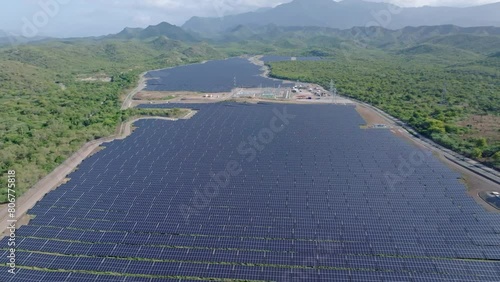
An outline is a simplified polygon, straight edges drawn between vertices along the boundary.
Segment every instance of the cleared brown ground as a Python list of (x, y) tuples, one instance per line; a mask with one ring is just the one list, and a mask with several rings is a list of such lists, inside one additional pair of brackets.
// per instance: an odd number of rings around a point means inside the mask
[(471, 132), (462, 136), (467, 139), (472, 138), (479, 136), (483, 136), (492, 141), (500, 141), (500, 116), (490, 115), (486, 115), (482, 116), (478, 115), (473, 115), (467, 119), (458, 123), (461, 126), (465, 127), (470, 126), (471, 128)]
[(105, 73), (97, 73), (93, 75), (79, 75), (77, 78), (78, 81), (82, 81), (93, 82), (97, 81), (102, 82), (111, 82), (112, 80), (112, 78), (108, 75)]
[(356, 107), (357, 112), (359, 113), (366, 122), (366, 127), (370, 127), (377, 124), (385, 124), (389, 126), (393, 125), (392, 121), (390, 121), (385, 118), (378, 113), (371, 109), (365, 106), (357, 104)]
[(136, 94), (133, 98), (133, 100), (160, 100), (169, 99), (170, 97), (174, 97), (179, 94), (176, 92), (168, 93), (170, 92), (150, 91), (140, 91), (140, 92)]
[[(231, 93), (227, 92), (213, 93), (206, 93), (183, 91), (141, 91), (133, 97), (134, 100), (160, 100), (177, 101), (189, 99), (207, 99), (205, 100), (213, 99), (217, 99), (230, 97)], [(207, 94), (213, 96), (210, 98), (202, 97)]]

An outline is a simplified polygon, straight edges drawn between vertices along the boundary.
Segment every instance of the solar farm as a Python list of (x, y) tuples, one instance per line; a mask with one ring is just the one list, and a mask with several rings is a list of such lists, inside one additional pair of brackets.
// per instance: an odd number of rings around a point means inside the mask
[[(487, 212), (468, 195), (459, 175), (441, 163), (438, 159), (385, 129), (369, 130), (360, 128), (365, 122), (352, 106), (320, 105), (217, 103), (188, 105), (199, 112), (192, 119), (175, 121), (143, 120), (136, 123), (137, 128), (129, 138), (105, 144), (105, 148), (87, 159), (69, 176), (71, 180), (48, 194), (28, 212), (35, 217), (18, 231), (17, 274), (13, 276), (5, 271), (0, 271), (0, 281), (276, 281), (500, 281), (500, 215)], [(142, 107), (187, 107), (183, 105), (167, 104)], [(7, 249), (3, 248), (1, 257), (5, 265)], [(0, 244), (7, 246), (6, 237)]]
[(261, 67), (251, 63), (247, 59), (241, 58), (232, 58), (224, 60), (210, 61), (203, 64), (195, 64), (148, 72), (146, 76), (148, 81), (146, 90), (153, 91), (188, 91), (208, 93), (229, 92), (236, 87), (248, 88), (267, 87), (274, 88), (280, 86), (291, 87), (291, 85), (279, 80), (272, 79), (261, 76), (262, 72)]

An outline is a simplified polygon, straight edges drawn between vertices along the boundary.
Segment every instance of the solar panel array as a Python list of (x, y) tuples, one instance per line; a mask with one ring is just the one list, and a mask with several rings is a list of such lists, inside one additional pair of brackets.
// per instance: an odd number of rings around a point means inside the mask
[[(263, 56), (261, 59), (262, 61), (267, 63), (270, 62), (290, 61), (292, 60), (292, 57), (282, 56), (270, 55), (266, 55), (268, 56)], [(319, 61), (323, 59), (320, 57), (295, 57), (295, 60), (298, 61)]]
[(146, 76), (148, 80), (146, 89), (153, 91), (184, 91), (212, 93), (225, 92), (229, 92), (235, 87), (246, 88), (269, 87), (279, 87), (277, 86), (290, 87), (294, 85), (278, 80), (263, 77), (261, 67), (250, 63), (247, 59), (241, 58), (231, 58), (225, 60), (211, 61), (201, 64), (195, 64), (148, 72)]
[[(297, 281), (500, 281), (500, 215), (486, 212), (467, 195), (465, 186), (457, 179), (461, 176), (446, 167), (431, 155), (416, 165), (394, 187), (388, 184), (386, 177), (390, 172), (397, 175), (401, 160), (412, 158), (420, 150), (386, 130), (364, 130), (359, 127), (364, 123), (353, 107), (333, 105), (286, 105), (286, 112), (297, 116), (288, 123), (276, 116), (276, 110), (282, 113), (285, 105), (209, 104), (191, 106), (200, 110), (192, 119), (179, 121), (145, 120), (136, 123), (137, 128), (129, 138), (105, 144), (106, 148), (84, 161), (78, 170), (69, 175), (72, 180), (46, 195), (29, 213), (37, 216), (18, 230), (17, 275), (11, 276), (4, 265), (0, 270), (0, 281), (190, 281), (194, 280)], [(211, 175), (225, 170), (229, 161), (239, 162), (241, 170), (206, 203), (200, 203), (196, 189), (202, 190), (212, 179)], [(247, 139), (270, 127), (271, 120), (277, 132), (268, 144), (259, 143), (254, 156)], [(186, 220), (180, 205), (197, 207)], [(7, 263), (5, 247), (1, 255), (2, 263)], [(171, 104), (151, 107), (180, 107)], [(0, 246), (7, 247), (5, 238)]]

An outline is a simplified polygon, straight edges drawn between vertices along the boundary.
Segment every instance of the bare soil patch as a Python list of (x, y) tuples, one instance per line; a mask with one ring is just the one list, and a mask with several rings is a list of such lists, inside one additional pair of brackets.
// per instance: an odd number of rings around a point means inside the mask
[(492, 115), (474, 115), (469, 117), (469, 118), (458, 123), (460, 126), (467, 127), (471, 128), (471, 132), (462, 136), (465, 138), (473, 138), (479, 136), (485, 137), (490, 141), (500, 141), (500, 116)]
[(174, 98), (181, 93), (177, 92), (172, 92), (152, 91), (142, 91), (138, 93), (133, 97), (133, 100), (168, 100)]
[(173, 91), (175, 92), (167, 91), (142, 91), (135, 95), (130, 104), (132, 108), (143, 104), (164, 104), (165, 102), (170, 103), (214, 103), (228, 100), (232, 98), (232, 93), (220, 92), (222, 93), (203, 93), (193, 92)]
[(112, 78), (106, 74), (97, 74), (89, 76), (81, 75), (76, 79), (79, 81), (94, 82), (98, 81), (99, 82), (111, 82), (112, 80)]
[(356, 108), (357, 111), (366, 122), (367, 123), (366, 125), (367, 127), (371, 127), (377, 124), (379, 124), (394, 125), (389, 121), (378, 113), (371, 109), (365, 106), (358, 104), (357, 103)]
[(150, 101), (160, 100), (179, 101), (189, 99), (202, 99), (206, 100), (215, 99), (227, 98), (231, 96), (231, 93), (222, 92), (218, 93), (202, 93), (198, 92), (178, 91), (141, 91), (134, 96), (134, 100)]

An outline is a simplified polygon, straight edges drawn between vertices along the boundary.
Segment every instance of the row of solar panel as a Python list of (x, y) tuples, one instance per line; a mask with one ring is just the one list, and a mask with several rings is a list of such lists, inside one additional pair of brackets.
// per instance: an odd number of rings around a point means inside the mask
[[(211, 251), (225, 249), (254, 250), (264, 252), (292, 252), (307, 253), (326, 252), (332, 254), (356, 254), (377, 255), (379, 254), (428, 257), (446, 257), (451, 258), (455, 257), (477, 259), (500, 259), (500, 248), (496, 246), (470, 246), (459, 244), (464, 242), (456, 242), (457, 244), (452, 246), (440, 245), (413, 244), (402, 241), (398, 244), (392, 243), (388, 239), (386, 243), (342, 242), (316, 242), (292, 240), (261, 240), (249, 238), (231, 238), (221, 237), (217, 238), (184, 236), (166, 236), (152, 235), (146, 236), (138, 234), (134, 236), (125, 236), (121, 234), (108, 233), (100, 234), (97, 238), (95, 233), (87, 232), (80, 234), (71, 234), (77, 236), (66, 236), (58, 234), (56, 239), (65, 241), (54, 241), (50, 239), (40, 239), (24, 238), (19, 247), (29, 251), (67, 252), (70, 245), (80, 251), (85, 250), (90, 251), (92, 247), (113, 250), (135, 247), (136, 254), (141, 247), (148, 248), (155, 246), (160, 251), (175, 248), (182, 248), (187, 251), (199, 248), (204, 248)], [(73, 243), (67, 241), (81, 241), (82, 243)], [(91, 242), (100, 244), (92, 244), (82, 242)], [(2, 244), (6, 245), (6, 240)], [(82, 254), (91, 254), (86, 252)]]
[[(184, 199), (188, 194), (197, 191), (204, 192), (208, 195), (215, 194), (220, 197), (222, 202), (227, 201), (229, 196), (243, 202), (249, 202), (260, 193), (263, 199), (269, 201), (273, 198), (281, 201), (276, 203), (278, 205), (285, 201), (292, 201), (298, 203), (307, 203), (307, 201), (313, 201), (336, 204), (340, 204), (337, 208), (342, 209), (344, 203), (353, 206), (359, 207), (360, 213), (369, 209), (379, 209), (383, 211), (389, 208), (378, 206), (380, 204), (389, 204), (396, 207), (403, 207), (409, 205), (429, 205), (433, 202), (429, 197), (439, 197), (440, 199), (435, 202), (442, 203), (445, 210), (452, 207), (456, 209), (460, 201), (443, 196), (444, 193), (429, 193), (430, 195), (422, 197), (417, 195), (401, 196), (405, 191), (376, 191), (388, 194), (375, 197), (369, 197), (370, 190), (358, 190), (357, 193), (350, 191), (336, 191), (343, 194), (337, 196), (332, 192), (331, 188), (325, 188), (322, 192), (311, 193), (305, 189), (295, 194), (294, 189), (300, 190), (300, 188), (286, 187), (281, 187), (274, 184), (269, 184), (275, 187), (264, 189), (255, 189), (251, 186), (239, 186), (231, 184), (217, 188), (215, 184), (206, 181), (205, 185), (199, 186), (188, 186), (188, 184), (182, 184), (176, 187), (163, 187), (155, 193), (138, 193), (133, 197), (126, 198), (121, 193), (128, 192), (128, 188), (117, 191), (113, 191), (116, 189), (107, 189), (105, 193), (114, 192), (114, 196), (107, 197), (111, 204), (119, 204), (119, 201), (125, 201), (130, 204), (157, 201), (159, 205), (163, 201), (167, 201), (177, 199), (177, 197), (167, 196), (165, 191), (170, 191), (179, 194), (180, 199)], [(101, 204), (105, 199), (105, 194), (95, 194), (93, 198), (87, 194), (67, 193), (62, 200), (54, 199), (48, 200), (43, 204), (37, 205), (40, 207), (49, 207), (53, 206), (66, 207), (79, 207), (84, 205), (81, 203), (76, 203), (84, 199), (91, 199), (97, 204)], [(144, 189), (156, 189), (153, 185), (143, 184)], [(477, 208), (469, 207), (458, 207), (464, 210), (478, 210)], [(89, 188), (88, 194), (94, 192), (95, 188)], [(223, 206), (232, 205), (225, 203), (224, 205), (217, 202), (218, 206)], [(246, 196), (252, 198), (245, 201)], [(163, 205), (169, 205), (172, 203), (163, 203)], [(370, 205), (365, 208), (364, 203)], [(142, 209), (136, 212), (144, 212)]]
[[(281, 237), (283, 228), (291, 228), (295, 231), (301, 233), (309, 231), (319, 235), (325, 234), (325, 229), (335, 235), (349, 234), (354, 233), (384, 234), (388, 231), (397, 235), (410, 232), (414, 234), (429, 235), (445, 234), (451, 238), (470, 235), (480, 235), (486, 233), (497, 233), (497, 229), (486, 224), (482, 225), (480, 221), (464, 222), (456, 223), (457, 227), (444, 227), (443, 223), (452, 223), (459, 219), (435, 219), (431, 220), (415, 218), (406, 219), (407, 226), (396, 226), (392, 229), (388, 224), (388, 220), (393, 219), (379, 215), (373, 220), (361, 218), (342, 218), (331, 216), (327, 218), (319, 215), (315, 217), (298, 217), (294, 219), (277, 214), (270, 218), (255, 216), (248, 218), (233, 215), (229, 217), (212, 215), (209, 220), (200, 220), (193, 214), (193, 220), (186, 224), (183, 218), (167, 215), (142, 215), (143, 218), (150, 220), (132, 221), (136, 218), (131, 216), (129, 221), (123, 221), (121, 217), (108, 216), (104, 219), (82, 219), (68, 216), (60, 219), (56, 216), (44, 216), (33, 219), (32, 224), (74, 228), (88, 230), (103, 230), (144, 232), (173, 231), (180, 233), (188, 233), (195, 225), (198, 230), (233, 233), (235, 231), (241, 231), (247, 235), (253, 233), (277, 233), (276, 237)], [(394, 223), (404, 223), (394, 219)], [(288, 234), (291, 230), (285, 230)], [(378, 222), (380, 227), (376, 226)], [(156, 218), (159, 220), (151, 220)]]
[[(273, 281), (273, 280), (286, 281), (363, 281), (371, 282), (400, 281), (418, 282), (439, 281), (464, 281), (464, 277), (447, 274), (400, 273), (384, 273), (362, 272), (343, 270), (332, 271), (320, 270), (295, 270), (289, 271), (283, 270), (278, 272), (263, 273), (258, 276), (258, 280)], [(172, 282), (191, 282), (200, 281), (199, 279), (165, 278), (129, 277), (116, 276), (105, 274), (98, 275), (96, 274), (76, 273), (58, 272), (48, 272), (24, 269), (19, 269), (15, 276), (7, 273), (6, 268), (0, 267), (4, 271), (0, 271), (0, 279), (6, 282), (31, 281), (44, 281), (79, 282), (83, 281), (96, 282)], [(497, 277), (467, 276), (465, 281), (497, 282)], [(239, 267), (238, 271), (245, 271)]]
[[(243, 225), (253, 226), (255, 221), (262, 218), (263, 223), (258, 225), (273, 227), (293, 226), (299, 229), (314, 227), (320, 228), (323, 226), (334, 228), (341, 228), (341, 226), (359, 226), (361, 227), (375, 225), (371, 223), (366, 223), (371, 219), (361, 214), (355, 217), (351, 217), (335, 216), (327, 211), (332, 210), (336, 207), (326, 206), (326, 211), (322, 210), (318, 210), (318, 205), (311, 204), (306, 206), (304, 211), (298, 219), (291, 219), (299, 213), (295, 207), (299, 206), (292, 203), (285, 205), (284, 209), (268, 208), (262, 208), (263, 212), (248, 214), (248, 209), (253, 207), (247, 206), (247, 211), (243, 210), (228, 210), (225, 212), (219, 208), (217, 213), (212, 214), (206, 221), (200, 221), (200, 224), (208, 225), (212, 224), (223, 225)], [(129, 217), (124, 217), (122, 213), (131, 212), (126, 210), (120, 211), (88, 211), (86, 215), (78, 214), (79, 210), (68, 210), (64, 213), (64, 209), (57, 210), (53, 209), (42, 215), (36, 222), (44, 224), (52, 223), (54, 217), (65, 216), (65, 221), (55, 223), (62, 224), (65, 222), (68, 224), (93, 224), (94, 221), (109, 227), (116, 223), (109, 221), (117, 221), (121, 222), (128, 221), (132, 227), (136, 223), (137, 228), (152, 228), (157, 229), (157, 222), (164, 226), (170, 222), (180, 222), (175, 220), (182, 219), (175, 213), (179, 206), (170, 207), (170, 212), (164, 214), (154, 213), (146, 213), (134, 214)], [(469, 219), (461, 222), (459, 218), (446, 216), (433, 218), (429, 216), (423, 217), (408, 217), (405, 221), (412, 225), (425, 224), (432, 226), (443, 223), (460, 223), (462, 228), (467, 222), (474, 226), (476, 222), (482, 223), (486, 220)], [(383, 224), (395, 217), (375, 212), (374, 213), (372, 222)], [(485, 229), (492, 230), (485, 225), (481, 230)], [(347, 213), (353, 209), (344, 209)], [(394, 208), (393, 212), (399, 211)]]
[[(321, 164), (316, 161), (301, 162), (300, 158), (296, 159), (285, 160), (281, 163), (274, 163), (273, 160), (284, 157), (282, 153), (281, 155), (274, 155), (262, 160), (256, 159), (251, 163), (246, 165), (246, 167), (259, 169), (263, 171), (271, 169), (282, 172), (295, 171), (306, 168), (317, 168), (317, 170), (307, 171), (308, 175), (315, 175), (320, 172), (338, 174), (341, 176), (348, 172), (354, 173), (358, 173), (362, 175), (392, 172), (399, 173), (398, 166), (396, 167), (387, 160), (387, 163), (373, 162), (369, 162), (357, 163), (350, 166), (345, 164), (346, 160), (350, 159), (348, 156), (344, 157), (334, 156), (338, 159), (325, 161)], [(176, 157), (166, 152), (164, 157), (160, 151), (155, 155), (147, 159), (143, 158), (139, 159), (135, 158), (122, 159), (116, 156), (112, 159), (121, 160), (120, 166), (111, 166), (109, 162), (97, 162), (99, 159), (94, 163), (85, 163), (81, 166), (96, 167), (100, 169), (111, 169), (118, 172), (125, 168), (134, 172), (144, 172), (147, 167), (151, 166), (152, 162), (155, 161), (161, 164), (156, 171), (156, 173), (165, 173), (168, 167), (170, 172), (177, 172), (179, 168), (177, 164), (181, 162), (193, 165), (185, 169), (201, 169), (205, 166), (214, 167), (222, 165), (229, 160), (234, 160), (239, 161), (244, 164), (246, 159), (239, 155), (232, 153), (228, 153), (228, 155), (213, 154), (209, 155), (203, 154), (202, 155), (194, 154), (189, 157)], [(453, 173), (438, 172), (431, 166), (420, 166), (417, 171), (431, 172), (434, 179), (452, 179), (457, 176)], [(87, 175), (82, 173), (75, 175), (81, 177)], [(137, 165), (138, 162), (148, 166)], [(377, 168), (370, 168), (375, 164)], [(214, 158), (214, 156), (222, 156), (219, 158)]]
[[(324, 240), (333, 240), (344, 234), (349, 235), (355, 233), (359, 233), (363, 235), (371, 235), (375, 236), (380, 235), (391, 237), (406, 236), (412, 238), (420, 238), (424, 236), (431, 237), (436, 240), (444, 238), (447, 240), (455, 242), (469, 242), (476, 239), (496, 238), (496, 231), (481, 226), (480, 230), (483, 232), (478, 235), (469, 232), (462, 237), (453, 236), (452, 234), (455, 230), (445, 227), (409, 227), (400, 229), (391, 227), (389, 224), (377, 229), (372, 229), (368, 226), (365, 228), (358, 226), (350, 226), (349, 229), (341, 227), (329, 230), (331, 236), (324, 237), (322, 232), (315, 231), (314, 236), (317, 242), (320, 238), (327, 238)], [(72, 236), (79, 236), (85, 232), (95, 232), (89, 231), (78, 230), (74, 228), (54, 227), (47, 227), (35, 224), (27, 226), (22, 226), (18, 231), (18, 235), (23, 236), (29, 236), (51, 234), (55, 235), (72, 234)], [(196, 225), (196, 229), (204, 231), (205, 236), (214, 238), (231, 236), (228, 233), (218, 234), (217, 230), (226, 231), (230, 230), (233, 226), (212, 226)], [(236, 238), (252, 238), (251, 234), (253, 230), (257, 229), (266, 238), (275, 238), (279, 240), (285, 237), (274, 237), (270, 235), (275, 228), (271, 228), (259, 226), (248, 226), (248, 228), (243, 227), (247, 233), (242, 233)], [(125, 231), (111, 230), (111, 232), (99, 231), (100, 234), (114, 234), (122, 236), (133, 236), (138, 235), (155, 237), (157, 233), (149, 233), (145, 232), (135, 233), (130, 230)], [(172, 229), (170, 233), (163, 232), (162, 234), (196, 234), (194, 233), (186, 233), (191, 226), (187, 226), (180, 224), (170, 224), (166, 223), (165, 225), (170, 225)], [(64, 221), (67, 219), (54, 219), (54, 221)], [(467, 226), (473, 229), (475, 226)], [(432, 245), (432, 241), (426, 243)], [(242, 226), (234, 226), (240, 228)], [(165, 236), (157, 234), (161, 237)]]
[[(281, 207), (286, 203), (301, 204), (303, 205), (309, 202), (314, 202), (321, 205), (335, 205), (336, 211), (355, 207), (359, 214), (366, 213), (370, 210), (376, 210), (383, 212), (393, 208), (398, 208), (426, 206), (430, 206), (434, 203), (440, 203), (444, 207), (432, 207), (436, 210), (444, 210), (442, 212), (464, 210), (473, 211), (477, 208), (460, 207), (454, 199), (442, 197), (439, 201), (433, 201), (425, 197), (420, 199), (413, 197), (402, 197), (399, 192), (394, 193), (384, 198), (380, 197), (371, 197), (364, 195), (365, 191), (358, 191), (358, 193), (343, 193), (346, 195), (336, 196), (331, 192), (326, 192), (317, 194), (309, 193), (306, 191), (297, 194), (284, 189), (280, 192), (276, 188), (264, 190), (247, 191), (240, 194), (231, 187), (229, 187), (225, 194), (221, 198), (225, 197), (224, 201), (233, 200), (237, 200), (247, 205), (258, 205), (252, 201), (260, 195), (261, 202), (271, 201), (272, 199), (279, 200), (279, 202), (273, 203), (277, 208)], [(109, 205), (118, 207), (131, 209), (129, 205), (136, 205), (153, 203), (167, 207), (172, 205), (171, 201), (179, 199), (184, 200), (188, 200), (188, 194), (196, 190), (192, 187), (191, 191), (172, 188), (180, 194), (179, 197), (168, 197), (155, 194), (151, 195), (139, 194), (133, 198), (127, 198), (122, 196), (118, 196), (105, 198), (105, 194), (95, 195), (93, 198), (88, 196), (81, 196), (77, 199), (72, 199), (56, 200), (51, 203), (47, 202), (36, 207), (39, 211), (43, 211), (53, 207), (58, 208), (72, 209), (85, 208), (84, 204), (81, 201), (85, 199), (93, 199), (100, 210), (113, 211), (110, 207), (103, 209), (101, 208), (107, 199)], [(203, 192), (207, 195), (215, 194), (217, 197), (223, 190), (215, 188), (212, 185), (208, 187), (204, 186), (197, 188), (198, 192)], [(149, 211), (147, 209), (138, 209), (136, 213), (144, 213)], [(245, 208), (239, 205), (236, 207), (232, 207), (233, 210)], [(411, 215), (410, 211), (406, 211), (407, 214)], [(433, 196), (440, 196), (438, 193)], [(440, 213), (435, 216), (442, 216)], [(93, 204), (92, 209), (96, 209)], [(379, 206), (384, 204), (384, 208)], [(148, 199), (150, 196), (155, 198)], [(253, 210), (250, 212), (259, 212)], [(108, 193), (113, 191), (107, 190)]]
[[(392, 230), (410, 230), (407, 228), (413, 228), (417, 230), (429, 230), (429, 231), (445, 229), (444, 223), (456, 224), (456, 227), (448, 227), (459, 233), (474, 233), (487, 231), (494, 232), (499, 228), (487, 223), (487, 219), (472, 219), (459, 222), (459, 218), (455, 217), (430, 218), (426, 217), (410, 217), (406, 219), (399, 219), (375, 212), (372, 220), (361, 215), (354, 217), (346, 217), (338, 216), (324, 212), (316, 212), (314, 216), (310, 214), (298, 216), (296, 208), (285, 212), (270, 211), (261, 215), (257, 214), (245, 217), (244, 212), (227, 215), (218, 214), (210, 215), (208, 221), (202, 221), (194, 217), (191, 224), (209, 226), (212, 220), (218, 226), (244, 225), (249, 226), (263, 226), (271, 228), (288, 227), (292, 226), (298, 229), (309, 228), (320, 228), (328, 225), (332, 230), (339, 229), (363, 230), (375, 226), (382, 226), (376, 230), (387, 228), (388, 223), (406, 223), (406, 225), (396, 225)], [(118, 212), (108, 212), (104, 215), (97, 214), (87, 219), (73, 216), (69, 213), (55, 213), (49, 212), (32, 222), (41, 225), (53, 224), (59, 226), (66, 227), (72, 225), (75, 229), (78, 225), (82, 225), (88, 229), (94, 225), (102, 228), (117, 227), (126, 228), (121, 230), (127, 230), (134, 227), (138, 229), (151, 230), (169, 230), (173, 228), (191, 228), (186, 225), (183, 217), (179, 217), (175, 209), (171, 209), (168, 213), (162, 214), (153, 213), (137, 214), (124, 219)], [(256, 224), (259, 220), (263, 223)], [(343, 210), (348, 212), (353, 210)], [(149, 222), (144, 220), (149, 218)], [(57, 217), (64, 216), (64, 218)]]
[[(196, 273), (203, 277), (208, 273), (214, 273), (212, 268), (221, 265), (231, 268), (240, 268), (242, 263), (259, 264), (259, 266), (244, 267), (258, 273), (262, 268), (277, 269), (292, 269), (302, 266), (306, 268), (313, 267), (338, 269), (343, 268), (366, 271), (379, 272), (441, 273), (468, 276), (496, 277), (500, 270), (499, 263), (479, 261), (472, 262), (448, 260), (410, 259), (379, 257), (349, 256), (337, 256), (325, 257), (305, 256), (292, 258), (270, 254), (266, 257), (256, 255), (250, 256), (240, 253), (220, 252), (212, 255), (208, 252), (201, 250), (194, 250), (190, 252), (183, 252), (179, 249), (178, 253), (182, 255), (178, 262), (167, 257), (158, 256), (156, 261), (95, 257), (78, 257), (41, 254), (20, 252), (18, 258), (19, 266), (26, 266), (50, 269), (61, 269), (77, 271), (89, 271), (93, 270), (107, 272), (154, 275), (188, 276)], [(242, 278), (240, 273), (232, 273), (231, 278)], [(194, 267), (200, 272), (192, 272)], [(118, 251), (114, 256), (122, 254)], [(24, 263), (29, 260), (29, 265)]]
[[(413, 230), (412, 229), (395, 231), (390, 229), (382, 230), (370, 230), (359, 227), (356, 229), (330, 229), (327, 227), (303, 228), (297, 228), (293, 226), (279, 228), (272, 228), (257, 226), (240, 226), (236, 225), (218, 226), (209, 226), (198, 225), (198, 232), (207, 236), (215, 237), (220, 236), (234, 236), (242, 238), (251, 238), (265, 235), (266, 238), (286, 238), (307, 239), (312, 237), (317, 238), (327, 238), (332, 240), (358, 242), (375, 243), (389, 241), (393, 243), (404, 242), (421, 245), (428, 244), (443, 244), (447, 245), (466, 244), (500, 246), (500, 241), (497, 234), (490, 233), (469, 233), (463, 232), (456, 234), (454, 230), (441, 231)], [(58, 235), (63, 236), (68, 230), (72, 230), (69, 234), (80, 234), (74, 237), (78, 238), (85, 233), (94, 233), (93, 242), (100, 239), (103, 234), (116, 234), (124, 237), (131, 234), (141, 234), (145, 236), (159, 232), (142, 232), (136, 229), (133, 223), (127, 230), (126, 225), (113, 225), (117, 227), (105, 231), (107, 225), (87, 225), (79, 221), (75, 221), (75, 224), (68, 227), (61, 227), (57, 228), (58, 224), (48, 224), (56, 228), (46, 229), (50, 232), (57, 232), (54, 236)], [(172, 234), (198, 234), (196, 233), (187, 233), (191, 231), (190, 227), (181, 228), (173, 226), (171, 229), (164, 228), (161, 233)], [(36, 234), (31, 234), (35, 231), (30, 232), (25, 229), (21, 229), (19, 235), (22, 236), (42, 236), (45, 229), (38, 230)], [(31, 227), (46, 226), (42, 225), (32, 224)], [(287, 232), (292, 231), (292, 236)]]
[[(319, 240), (333, 240), (341, 242), (359, 242), (365, 244), (378, 244), (382, 242), (389, 242), (395, 246), (410, 245), (423, 246), (435, 246), (442, 245), (447, 247), (459, 245), (467, 246), (470, 245), (477, 247), (486, 246), (499, 247), (498, 238), (495, 234), (482, 234), (478, 235), (464, 234), (464, 237), (456, 236), (448, 236), (441, 234), (427, 234), (423, 231), (421, 234), (381, 232), (367, 232), (360, 231), (361, 235), (354, 232), (332, 232), (331, 234), (319, 233), (308, 233), (298, 230), (293, 230), (292, 236), (288, 237), (277, 237), (272, 235), (277, 234), (285, 234), (281, 232), (256, 233), (252, 232), (242, 232), (238, 234), (232, 234), (229, 232), (214, 232), (208, 229), (201, 229), (203, 235), (213, 239), (222, 236), (233, 236), (236, 238), (255, 238), (261, 236), (268, 238), (276, 238), (273, 240), (279, 240), (282, 238), (294, 238), (297, 240), (306, 240), (312, 238)], [(120, 243), (123, 241), (128, 241), (128, 237), (134, 238), (135, 234), (141, 234), (146, 237), (151, 234), (145, 233), (109, 232), (81, 231), (68, 229), (54, 234), (52, 232), (56, 229), (41, 229), (34, 232), (21, 231), (18, 236), (48, 238), (47, 233), (53, 234), (54, 238), (65, 239), (82, 240), (86, 238), (88, 242), (106, 242), (107, 235), (111, 234), (117, 238), (124, 238), (113, 242)], [(167, 240), (169, 235), (158, 235), (159, 240)], [(174, 230), (168, 234), (188, 234), (188, 233), (178, 233)], [(191, 237), (196, 233), (189, 233)], [(152, 234), (150, 238), (156, 238)]]
[[(140, 127), (126, 140), (106, 144), (107, 148), (82, 163), (80, 169), (69, 176), (72, 180), (46, 196), (31, 212), (37, 215), (30, 228), (38, 228), (33, 235), (45, 238), (70, 238), (90, 242), (120, 241), (132, 244), (83, 244), (74, 242), (63, 251), (85, 252), (105, 256), (115, 251), (140, 256), (135, 250), (147, 250), (148, 255), (155, 256), (169, 253), (169, 259), (181, 260), (192, 251), (193, 259), (201, 259), (207, 256), (212, 260), (220, 249), (229, 247), (271, 250), (276, 259), (297, 254), (293, 262), (304, 266), (321, 263), (327, 266), (338, 264), (373, 265), (373, 261), (354, 261), (318, 260), (322, 252), (340, 254), (390, 254), (404, 256), (422, 256), (422, 262), (403, 263), (389, 259), (375, 262), (382, 268), (403, 270), (399, 274), (391, 273), (394, 279), (409, 281), (412, 274), (402, 272), (410, 266), (422, 273), (432, 264), (431, 270), (456, 274), (455, 278), (471, 281), (463, 269), (472, 270), (483, 279), (497, 273), (495, 269), (475, 265), (475, 261), (460, 261), (462, 265), (439, 266), (431, 257), (483, 259), (496, 256), (498, 240), (493, 228), (500, 223), (497, 217), (490, 217), (467, 196), (464, 186), (457, 181), (458, 176), (430, 157), (392, 190), (387, 183), (385, 172), (399, 173), (400, 156), (406, 158), (417, 149), (395, 137), (388, 131), (370, 131), (358, 129), (363, 120), (351, 107), (327, 106), (310, 107), (290, 105), (288, 109), (302, 119), (289, 123), (251, 163), (237, 152), (239, 144), (269, 125), (275, 105), (231, 106), (216, 105), (200, 106), (201, 111), (189, 121), (175, 122), (140, 121), (136, 125)], [(230, 187), (226, 189), (198, 214), (190, 217), (191, 224), (186, 225), (178, 206), (193, 204), (193, 187), (203, 187), (210, 178), (209, 171), (222, 171), (230, 159), (239, 160), (244, 172), (232, 179)], [(223, 236), (290, 238), (309, 240), (338, 238), (342, 243), (291, 243), (287, 241), (228, 238)], [(29, 249), (57, 252), (68, 244), (25, 238)], [(253, 267), (260, 270), (262, 280), (279, 280), (285, 269)], [(117, 234), (53, 228), (41, 228), (36, 225), (50, 225), (80, 229), (115, 230)], [(181, 250), (148, 246), (170, 242), (186, 247)], [(363, 275), (378, 280), (383, 273), (358, 271), (352, 275)], [(213, 238), (187, 238), (173, 233), (208, 235)], [(186, 267), (182, 272), (197, 276), (199, 269)], [(25, 263), (34, 266), (38, 257), (27, 257)], [(172, 235), (133, 234), (134, 232), (168, 233)], [(240, 258), (233, 251), (226, 259), (236, 261)], [(254, 261), (256, 252), (250, 252), (248, 260)], [(194, 246), (201, 246), (208, 249), (195, 251)], [(491, 247), (476, 246), (477, 242)], [(250, 279), (256, 276), (241, 275)], [(321, 277), (331, 277), (325, 272)], [(82, 218), (110, 220), (86, 220)]]

